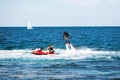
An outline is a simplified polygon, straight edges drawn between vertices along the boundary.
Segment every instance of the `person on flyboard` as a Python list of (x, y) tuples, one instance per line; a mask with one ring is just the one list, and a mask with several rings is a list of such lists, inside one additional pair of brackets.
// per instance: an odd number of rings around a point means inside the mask
[(63, 34), (63, 39), (65, 40), (65, 44), (70, 44), (69, 37), (69, 36), (68, 32), (64, 31)]

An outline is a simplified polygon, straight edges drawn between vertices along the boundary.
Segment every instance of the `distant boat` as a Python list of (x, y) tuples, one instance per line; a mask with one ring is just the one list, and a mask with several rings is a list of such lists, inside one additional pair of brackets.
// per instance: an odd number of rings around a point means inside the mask
[(29, 20), (28, 22), (27, 29), (33, 29), (31, 24)]

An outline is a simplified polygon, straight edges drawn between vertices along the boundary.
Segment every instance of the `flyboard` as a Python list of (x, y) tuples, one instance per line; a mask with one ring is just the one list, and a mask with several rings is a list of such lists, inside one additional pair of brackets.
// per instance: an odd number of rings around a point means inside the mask
[(39, 55), (44, 55), (55, 54), (54, 52), (43, 51), (40, 49), (36, 49), (32, 51), (32, 54)]
[(65, 44), (66, 48), (66, 50), (75, 50), (75, 49), (70, 42), (66, 42)]

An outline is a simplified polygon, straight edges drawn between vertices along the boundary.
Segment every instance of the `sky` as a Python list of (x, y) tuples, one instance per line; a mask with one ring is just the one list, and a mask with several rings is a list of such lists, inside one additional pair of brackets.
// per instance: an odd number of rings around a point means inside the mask
[(35, 26), (120, 26), (120, 0), (0, 0), (0, 26), (26, 26), (29, 20), (30, 20), (32, 25)]

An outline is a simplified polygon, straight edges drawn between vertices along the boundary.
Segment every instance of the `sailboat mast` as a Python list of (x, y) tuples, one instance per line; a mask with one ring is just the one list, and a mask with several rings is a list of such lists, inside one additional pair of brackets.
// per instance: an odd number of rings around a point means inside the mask
[(30, 19), (28, 22), (27, 29), (32, 29), (32, 27), (30, 21)]

